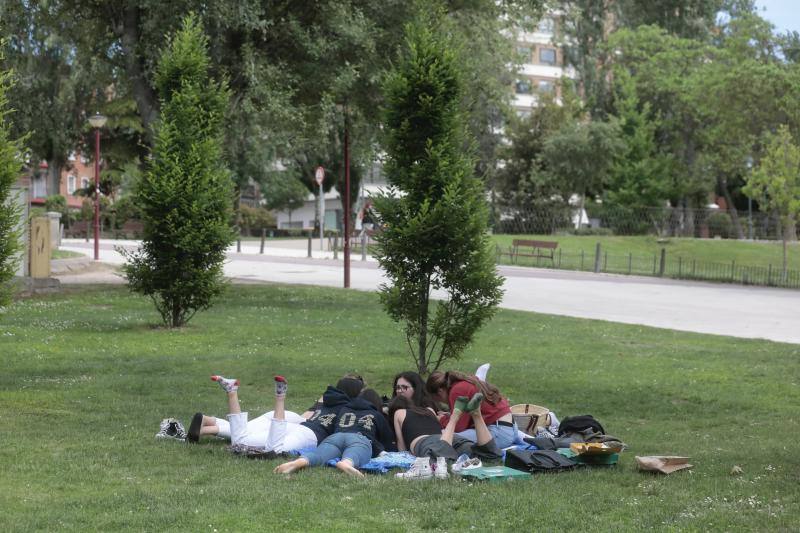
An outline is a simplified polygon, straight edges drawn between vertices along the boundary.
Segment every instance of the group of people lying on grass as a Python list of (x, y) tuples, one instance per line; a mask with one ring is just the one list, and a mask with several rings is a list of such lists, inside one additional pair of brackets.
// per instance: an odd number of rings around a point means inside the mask
[[(191, 422), (187, 438), (192, 443), (204, 436), (230, 438), (233, 448), (279, 453), (300, 452), (299, 457), (275, 467), (274, 472), (288, 474), (307, 467), (323, 465), (338, 457), (336, 468), (353, 476), (364, 476), (358, 469), (385, 451), (408, 451), (417, 458), (410, 470), (396, 475), (405, 478), (447, 477), (447, 467), (461, 456), (493, 460), (501, 458), (501, 449), (511, 446), (518, 438), (508, 402), (495, 386), (475, 376), (453, 371), (437, 372), (432, 373), (425, 383), (417, 372), (402, 372), (394, 378), (392, 397), (385, 410), (381, 397), (358, 376), (347, 374), (333, 386), (328, 386), (320, 399), (304, 413), (298, 414), (285, 409), (288, 382), (283, 376), (275, 376), (275, 405), (273, 410), (252, 420), (241, 409), (238, 396), (239, 380), (216, 375), (211, 377), (227, 394), (229, 415), (224, 419), (197, 413)], [(445, 404), (449, 406), (449, 411), (438, 410)]]

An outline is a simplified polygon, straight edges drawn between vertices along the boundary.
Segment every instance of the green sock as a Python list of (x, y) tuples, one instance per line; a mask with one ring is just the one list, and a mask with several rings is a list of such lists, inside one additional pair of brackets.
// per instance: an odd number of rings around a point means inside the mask
[(469, 409), (467, 407), (469, 400), (466, 396), (460, 396), (455, 399), (454, 405), (454, 410), (458, 410), (466, 413)]
[(484, 396), (481, 392), (478, 392), (470, 399), (466, 405), (466, 411), (471, 412), (477, 409), (479, 409)]

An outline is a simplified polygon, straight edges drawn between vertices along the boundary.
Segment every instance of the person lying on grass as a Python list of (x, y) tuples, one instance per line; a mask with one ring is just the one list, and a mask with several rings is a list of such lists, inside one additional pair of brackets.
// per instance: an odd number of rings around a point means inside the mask
[[(429, 395), (436, 401), (448, 404), (452, 413), (457, 398), (465, 396), (469, 398), (480, 392), (484, 399), (480, 408), (484, 420), (498, 447), (503, 449), (513, 445), (517, 440), (517, 429), (514, 424), (508, 400), (502, 396), (497, 387), (474, 376), (455, 371), (443, 372), (436, 371), (431, 374), (426, 383), (426, 389)], [(456, 434), (474, 442), (478, 440), (473, 418), (462, 417), (455, 429)], [(445, 413), (440, 416), (440, 423), (443, 428), (449, 424), (450, 416)]]
[[(248, 432), (252, 434), (268, 433), (272, 421), (276, 412), (280, 411), (283, 415), (282, 419), (288, 422), (299, 424), (313, 417), (319, 417), (330, 413), (321, 411), (324, 407), (323, 396), (304, 413), (300, 414), (285, 410), (285, 386), (279, 385), (276, 375), (275, 409), (247, 422)], [(231, 440), (231, 426), (227, 419), (210, 416), (198, 412), (193, 416), (187, 435), (187, 441), (197, 443), (202, 436), (213, 436)], [(348, 398), (357, 396), (364, 386), (363, 380), (353, 374), (347, 374), (336, 384), (336, 389), (346, 394)], [(222, 382), (218, 381), (225, 391), (225, 383), (237, 380), (226, 380)], [(238, 396), (235, 401), (238, 407)], [(238, 382), (234, 385), (238, 390)], [(229, 408), (231, 403), (229, 397)]]
[(252, 422), (248, 422), (248, 412), (241, 412), (238, 396), (239, 380), (216, 375), (210, 378), (220, 384), (227, 395), (229, 408), (228, 419), (232, 444), (236, 447), (244, 447), (257, 451), (281, 453), (314, 447), (332, 433), (340, 410), (345, 405), (360, 392), (360, 382), (346, 378), (339, 380), (336, 387), (329, 386), (323, 395), (322, 405), (312, 413), (307, 420), (293, 412), (291, 421), (287, 420), (285, 401), (288, 385), (287, 380), (281, 376), (275, 376), (275, 409), (270, 416), (263, 415)]
[(393, 382), (392, 399), (401, 396), (411, 401), (413, 405), (424, 408), (429, 408), (436, 409), (436, 403), (429, 396), (425, 388), (425, 383), (417, 372), (411, 371), (406, 371), (396, 374)]
[(302, 453), (299, 458), (279, 465), (274, 469), (275, 473), (289, 474), (309, 466), (320, 466), (335, 458), (341, 458), (336, 464), (336, 468), (348, 474), (359, 477), (365, 476), (357, 469), (385, 450), (392, 451), (395, 436), (382, 411), (382, 402), (380, 397), (373, 389), (366, 389), (361, 392), (360, 396), (351, 400), (340, 410), (333, 434), (321, 441), (315, 450)]
[[(502, 455), (484, 421), (481, 413), (482, 393), (478, 392), (470, 398), (464, 397), (457, 398), (447, 424), (443, 430), (433, 409), (420, 407), (407, 398), (400, 396), (396, 397), (390, 406), (390, 415), (395, 429), (398, 451), (408, 450), (417, 458), (408, 472), (396, 474), (398, 478), (413, 479), (446, 478), (447, 476), (447, 461), (455, 461), (463, 454), (480, 457), (489, 460), (501, 459)], [(471, 419), (476, 432), (476, 442), (455, 434), (455, 428), (465, 414)], [(435, 459), (435, 467), (431, 467), (431, 459)]]

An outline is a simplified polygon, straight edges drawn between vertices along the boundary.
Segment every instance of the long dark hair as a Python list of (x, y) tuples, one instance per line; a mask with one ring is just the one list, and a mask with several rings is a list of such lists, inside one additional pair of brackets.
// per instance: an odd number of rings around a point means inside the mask
[(399, 379), (402, 378), (411, 384), (413, 391), (413, 395), (411, 401), (413, 405), (424, 408), (430, 407), (436, 409), (435, 403), (427, 392), (425, 384), (418, 372), (408, 371), (397, 373), (393, 381), (392, 398), (397, 397), (397, 384)]
[(353, 398), (357, 397), (364, 387), (363, 381), (356, 379), (348, 377), (343, 377), (337, 382), (336, 387), (337, 389), (346, 394), (349, 398)]
[(445, 388), (449, 391), (454, 384), (459, 381), (465, 381), (470, 383), (476, 387), (483, 393), (485, 400), (492, 404), (496, 404), (503, 398), (498, 388), (490, 383), (479, 380), (476, 376), (466, 374), (456, 371), (451, 371), (445, 372), (435, 371), (429, 377), (425, 386), (427, 393), (434, 396), (441, 388)]
[(396, 396), (391, 401), (389, 405), (388, 415), (389, 421), (393, 421), (396, 411), (403, 409), (414, 412), (420, 415), (428, 416), (436, 420), (436, 415), (428, 408), (415, 405), (412, 401), (405, 397), (401, 396)]
[(382, 400), (379, 394), (373, 389), (369, 388), (365, 388), (360, 392), (359, 396), (373, 405), (377, 411), (382, 413), (382, 406), (383, 408)]

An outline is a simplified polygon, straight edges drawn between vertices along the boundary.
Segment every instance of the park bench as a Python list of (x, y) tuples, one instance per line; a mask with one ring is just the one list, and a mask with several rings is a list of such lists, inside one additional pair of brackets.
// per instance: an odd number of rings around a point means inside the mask
[(505, 255), (509, 256), (512, 264), (516, 262), (519, 257), (543, 258), (548, 259), (554, 262), (554, 254), (558, 246), (558, 242), (550, 241), (527, 240), (521, 239), (513, 239), (511, 248), (510, 246), (507, 252), (503, 250), (498, 246), (497, 251), (500, 256)]

